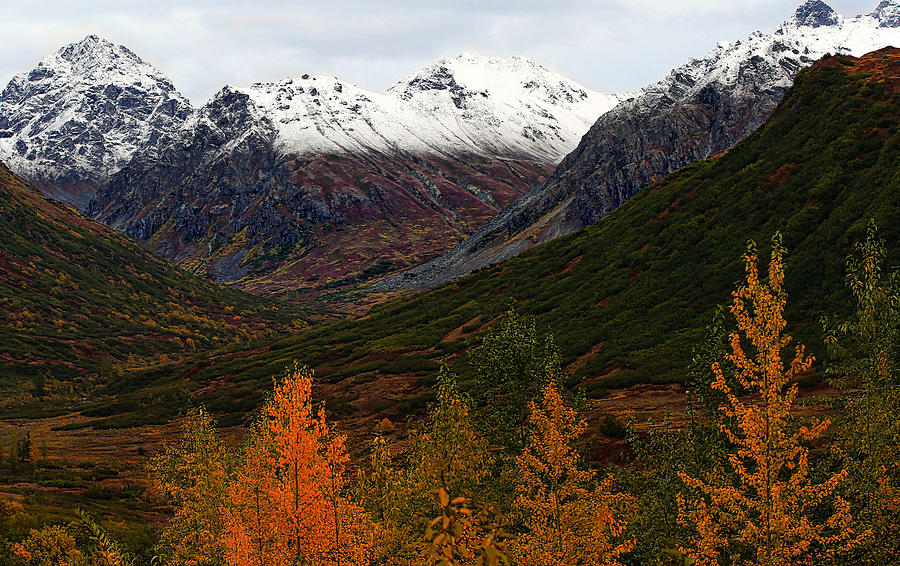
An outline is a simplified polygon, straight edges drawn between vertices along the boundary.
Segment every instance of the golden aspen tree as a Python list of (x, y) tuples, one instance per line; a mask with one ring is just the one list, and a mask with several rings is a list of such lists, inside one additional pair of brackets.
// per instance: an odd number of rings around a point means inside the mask
[(394, 456), (383, 436), (378, 435), (374, 440), (368, 469), (359, 471), (356, 488), (360, 501), (363, 501), (373, 523), (372, 529), (375, 539), (373, 550), (373, 563), (381, 565), (404, 566), (423, 563), (427, 554), (428, 536), (423, 539), (422, 534), (429, 518), (432, 503), (428, 498), (427, 487), (419, 481), (424, 474), (414, 472), (409, 466), (413, 462), (429, 462), (421, 457), (424, 431), (420, 430), (412, 433), (414, 445), (410, 451), (420, 456), (407, 455), (407, 467), (394, 462)]
[(412, 511), (408, 505), (410, 499), (406, 472), (394, 466), (392, 453), (383, 436), (377, 435), (373, 441), (368, 470), (359, 469), (355, 488), (358, 500), (362, 501), (370, 516), (375, 540), (372, 557), (375, 564), (392, 564), (402, 558), (401, 553), (413, 538), (411, 526)]
[[(410, 432), (406, 467), (394, 466), (389, 448), (382, 437), (375, 438), (370, 469), (365, 473), (360, 472), (359, 490), (378, 529), (376, 552), (379, 564), (420, 564), (429, 562), (433, 539), (426, 532), (433, 517), (441, 512), (439, 492), (452, 493), (459, 497), (473, 498), (481, 495), (481, 483), (488, 475), (490, 461), (485, 438), (480, 434), (473, 420), (468, 400), (459, 392), (455, 375), (443, 367), (438, 378), (436, 401), (430, 407), (428, 416), (423, 424)], [(480, 529), (483, 525), (470, 522), (462, 536), (455, 539), (453, 547), (474, 561), (483, 539)]]
[(29, 432), (28, 459), (32, 466), (33, 478), (37, 476), (37, 473), (42, 464), (42, 454), (40, 448), (39, 438), (35, 430), (35, 434)]
[(518, 564), (525, 566), (562, 566), (593, 565), (611, 566), (620, 564), (620, 557), (631, 549), (631, 541), (620, 541), (627, 525), (619, 518), (617, 508), (626, 502), (626, 497), (613, 494), (610, 481), (604, 481), (593, 487), (595, 473), (578, 467), (579, 456), (573, 444), (584, 431), (586, 424), (562, 398), (552, 378), (542, 388), (540, 399), (530, 402), (526, 446), (517, 461), (521, 476), (516, 492), (515, 506), (527, 530), (511, 543), (510, 548)]
[[(437, 398), (430, 410), (426, 425), (410, 433), (410, 455), (408, 464), (411, 482), (420, 499), (431, 503), (438, 489), (442, 487), (459, 496), (470, 496), (477, 491), (479, 484), (489, 473), (489, 459), (487, 442), (474, 423), (469, 402), (459, 392), (456, 376), (446, 368), (442, 368), (438, 379)], [(427, 503), (420, 501), (420, 508)]]
[[(690, 547), (681, 549), (700, 566), (734, 563), (779, 566), (810, 564), (822, 559), (829, 559), (859, 543), (859, 536), (852, 530), (849, 506), (836, 492), (848, 475), (846, 468), (815, 485), (810, 476), (809, 450), (804, 444), (820, 437), (830, 423), (827, 419), (794, 429), (789, 418), (798, 390), (794, 379), (810, 370), (813, 360), (799, 344), (786, 366), (781, 355), (792, 339), (785, 334), (784, 248), (779, 234), (775, 234), (766, 282), (759, 278), (757, 252), (751, 241), (744, 258), (746, 279), (733, 294), (731, 309), (739, 330), (731, 334), (727, 361), (734, 366), (738, 392), (726, 380), (721, 362), (712, 364), (715, 376), (712, 387), (725, 395), (719, 426), (733, 447), (728, 457), (733, 477), (714, 476), (699, 479), (680, 472), (681, 480), (693, 491), (693, 497), (678, 496), (680, 521), (697, 531)], [(750, 395), (739, 398), (741, 390)]]
[[(431, 518), (444, 511), (439, 493), (447, 493), (482, 506), (482, 482), (489, 474), (490, 463), (487, 440), (477, 429), (471, 411), (469, 399), (460, 393), (456, 376), (444, 366), (439, 374), (436, 400), (430, 409), (426, 425), (410, 434), (411, 447), (409, 460), (410, 504), (422, 524), (416, 525), (419, 539), (424, 529), (427, 544), (420, 549), (424, 551), (423, 560), (431, 563), (434, 539), (429, 536)], [(452, 545), (459, 559), (458, 564), (475, 564), (484, 535), (482, 525), (474, 521), (456, 522), (458, 528)]]
[(160, 455), (152, 459), (150, 466), (153, 490), (174, 504), (175, 513), (160, 537), (161, 551), (172, 563), (190, 565), (222, 564), (225, 554), (223, 523), (228, 481), (225, 463), (226, 450), (216, 433), (214, 420), (203, 408), (189, 414), (183, 426), (183, 436), (179, 443), (170, 446)]

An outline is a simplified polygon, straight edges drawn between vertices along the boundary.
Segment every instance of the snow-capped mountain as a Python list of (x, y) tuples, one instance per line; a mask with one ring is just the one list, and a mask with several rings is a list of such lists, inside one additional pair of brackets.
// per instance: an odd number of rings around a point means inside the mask
[(870, 16), (878, 21), (880, 27), (889, 28), (895, 28), (900, 27), (900, 6), (895, 1), (889, 0), (882, 0)]
[(756, 32), (741, 40), (720, 44), (702, 58), (690, 59), (669, 73), (661, 82), (646, 87), (636, 96), (601, 116), (577, 146), (544, 183), (510, 206), (472, 236), (441, 257), (379, 283), (380, 289), (429, 287), (515, 255), (535, 245), (590, 225), (622, 204), (644, 186), (689, 163), (725, 152), (764, 123), (802, 69), (828, 53), (859, 56), (882, 47), (900, 45), (900, 8), (895, 0), (883, 0), (872, 13), (845, 19), (821, 0), (810, 0), (799, 6), (793, 15), (770, 33)]
[(28, 178), (49, 194), (80, 205), (86, 204), (95, 188), (128, 162), (137, 151), (153, 146), (161, 136), (180, 127), (191, 110), (190, 104), (175, 88), (167, 77), (126, 48), (91, 35), (78, 42), (68, 45), (43, 60), (31, 71), (14, 77), (0, 95), (0, 158), (16, 172)]
[[(384, 94), (367, 91), (334, 77), (305, 75), (272, 83), (259, 83), (235, 91), (248, 95), (255, 116), (274, 125), (275, 150), (282, 155), (351, 154), (367, 152), (458, 155), (467, 154), (557, 162), (574, 147), (596, 118), (613, 107), (627, 96), (594, 93), (524, 57), (487, 57), (468, 52), (454, 58), (448, 58), (412, 74), (395, 84)], [(208, 109), (200, 109), (201, 121)]]
[[(278, 269), (287, 286), (306, 279), (327, 282), (319, 270), (343, 280), (380, 261), (400, 266), (430, 258), (448, 249), (546, 176), (599, 116), (626, 96), (594, 93), (524, 57), (501, 58), (465, 53), (413, 73), (379, 95), (333, 77), (307, 75), (243, 88), (224, 87), (155, 151), (140, 152), (95, 195), (86, 212), (123, 231), (167, 257), (226, 281), (249, 278), (271, 247), (296, 256), (292, 269)], [(321, 256), (324, 242), (332, 254), (345, 254), (348, 246), (359, 248), (358, 262)], [(340, 239), (365, 227), (377, 231), (348, 243)], [(240, 233), (241, 246), (229, 246)], [(278, 262), (294, 262), (279, 255)]]
[(536, 156), (542, 160), (557, 162), (575, 147), (583, 134), (597, 118), (634, 94), (630, 93), (602, 94), (585, 89), (576, 83), (546, 69), (528, 58), (518, 57), (506, 58), (484, 57), (468, 52), (454, 59), (445, 59), (402, 80), (388, 91), (398, 114), (415, 123), (421, 121), (416, 116), (427, 115), (438, 116), (443, 127), (425, 131), (418, 129), (415, 133), (427, 146), (463, 150), (472, 144), (483, 154), (513, 157)]
[(827, 54), (841, 53), (858, 56), (900, 41), (899, 17), (900, 8), (895, 0), (883, 0), (873, 13), (846, 19), (820, 0), (809, 0), (798, 7), (793, 16), (784, 22), (772, 33), (755, 32), (745, 39), (720, 44), (702, 58), (689, 60), (674, 70), (661, 82), (643, 89), (645, 94), (665, 93), (679, 100), (687, 98), (711, 84), (740, 89), (755, 86), (759, 72), (763, 71), (762, 78), (777, 87), (790, 87), (798, 70)]

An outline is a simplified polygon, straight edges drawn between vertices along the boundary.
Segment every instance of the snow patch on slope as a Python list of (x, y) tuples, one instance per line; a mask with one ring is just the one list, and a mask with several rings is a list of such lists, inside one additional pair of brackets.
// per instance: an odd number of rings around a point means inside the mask
[[(702, 58), (689, 60), (674, 70), (661, 82), (646, 88), (645, 92), (664, 90), (676, 94), (677, 98), (689, 98), (707, 85), (713, 83), (740, 88), (746, 76), (765, 68), (770, 87), (790, 87), (797, 72), (827, 54), (846, 54), (858, 57), (883, 47), (900, 44), (900, 22), (894, 23), (894, 19), (900, 20), (900, 8), (895, 0), (883, 0), (874, 13), (844, 19), (821, 0), (809, 0), (798, 8), (793, 16), (784, 22), (772, 33), (755, 32), (743, 40), (721, 43)], [(680, 89), (671, 90), (673, 85), (680, 85)]]

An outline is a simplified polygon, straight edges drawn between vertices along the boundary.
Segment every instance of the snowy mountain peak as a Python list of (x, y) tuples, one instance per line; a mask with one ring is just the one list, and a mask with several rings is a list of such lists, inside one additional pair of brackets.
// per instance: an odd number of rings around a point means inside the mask
[(871, 15), (874, 18), (879, 21), (880, 27), (887, 28), (895, 28), (900, 27), (900, 5), (894, 0), (882, 0)]
[[(0, 158), (17, 172), (29, 178), (58, 198), (84, 204), (93, 189), (126, 163), (137, 150), (155, 145), (161, 136), (178, 128), (191, 111), (190, 103), (175, 89), (170, 79), (123, 46), (116, 45), (95, 35), (89, 35), (83, 39), (64, 46), (55, 53), (45, 58), (32, 70), (13, 77), (0, 96)], [(59, 186), (76, 187), (75, 192), (54, 192)]]
[(458, 107), (466, 92), (471, 93), (529, 92), (533, 95), (539, 92), (549, 97), (557, 97), (568, 102), (587, 98), (587, 92), (572, 81), (549, 70), (527, 57), (493, 57), (467, 51), (455, 57), (442, 59), (432, 65), (410, 74), (390, 88), (388, 92), (408, 100), (420, 92), (437, 91), (449, 91)]
[(572, 149), (596, 118), (622, 100), (623, 96), (594, 93), (524, 57), (492, 57), (466, 52), (456, 57), (443, 59), (404, 78), (384, 94), (368, 91), (332, 76), (306, 75), (234, 89), (246, 97), (238, 111), (213, 100), (185, 128), (204, 120), (208, 125), (221, 124), (229, 130), (238, 118), (242, 123), (249, 112), (265, 124), (260, 132), (270, 132), (277, 150), (284, 155), (367, 153), (454, 154), (473, 154), (496, 157), (524, 158), (544, 162), (555, 162)]
[(532, 246), (592, 224), (650, 183), (691, 162), (726, 151), (759, 127), (780, 101), (800, 71), (827, 53), (859, 56), (900, 42), (900, 32), (894, 23), (897, 0), (881, 2), (874, 14), (843, 18), (819, 0), (807, 1), (772, 33), (755, 32), (739, 40), (723, 42), (701, 58), (692, 58), (671, 71), (662, 81), (648, 86), (598, 119), (573, 152), (567, 156), (545, 182), (501, 212), (475, 234), (444, 255), (378, 284), (378, 289), (425, 288), (517, 254)]
[(797, 25), (816, 28), (824, 26), (831, 26), (838, 25), (840, 21), (840, 17), (831, 7), (821, 0), (807, 0), (804, 4), (800, 5), (795, 12), (794, 19)]
[(64, 46), (58, 50), (57, 55), (63, 59), (71, 62), (84, 61), (96, 61), (106, 55), (107, 57), (117, 51), (126, 51), (136, 59), (138, 58), (122, 46), (117, 46), (110, 42), (92, 34), (79, 41)]

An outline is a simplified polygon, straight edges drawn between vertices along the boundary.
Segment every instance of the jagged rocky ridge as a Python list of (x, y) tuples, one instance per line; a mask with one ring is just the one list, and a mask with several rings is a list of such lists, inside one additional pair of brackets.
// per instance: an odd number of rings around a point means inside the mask
[(65, 46), (39, 63), (35, 69), (14, 77), (0, 95), (0, 158), (14, 170), (34, 183), (47, 194), (80, 206), (86, 205), (96, 187), (108, 180), (110, 175), (126, 164), (134, 154), (155, 147), (161, 138), (180, 127), (191, 111), (191, 105), (175, 88), (167, 77), (126, 48), (91, 35), (79, 42)]
[(525, 58), (495, 58), (466, 53), (409, 75), (384, 94), (371, 93), (332, 77), (308, 75), (239, 89), (226, 86), (190, 117), (178, 131), (156, 144), (157, 149), (138, 153), (95, 194), (86, 213), (128, 234), (162, 255), (221, 281), (234, 282), (256, 292), (280, 292), (348, 284), (402, 266), (424, 261), (446, 251), (548, 175), (563, 156), (571, 150), (596, 117), (614, 106), (624, 96), (595, 94)]
[(427, 288), (453, 279), (476, 269), (513, 256), (535, 245), (575, 231), (599, 220), (648, 184), (689, 163), (727, 151), (763, 123), (787, 91), (799, 71), (827, 53), (844, 53), (858, 56), (889, 45), (900, 45), (900, 8), (895, 0), (883, 0), (871, 14), (845, 19), (820, 0), (811, 0), (801, 5), (791, 17), (770, 34), (757, 32), (742, 40), (719, 45), (702, 59), (692, 59), (671, 72), (663, 81), (645, 88), (639, 95), (600, 117), (581, 141), (544, 183), (511, 205), (472, 236), (447, 253), (427, 263), (379, 282), (375, 289)]

